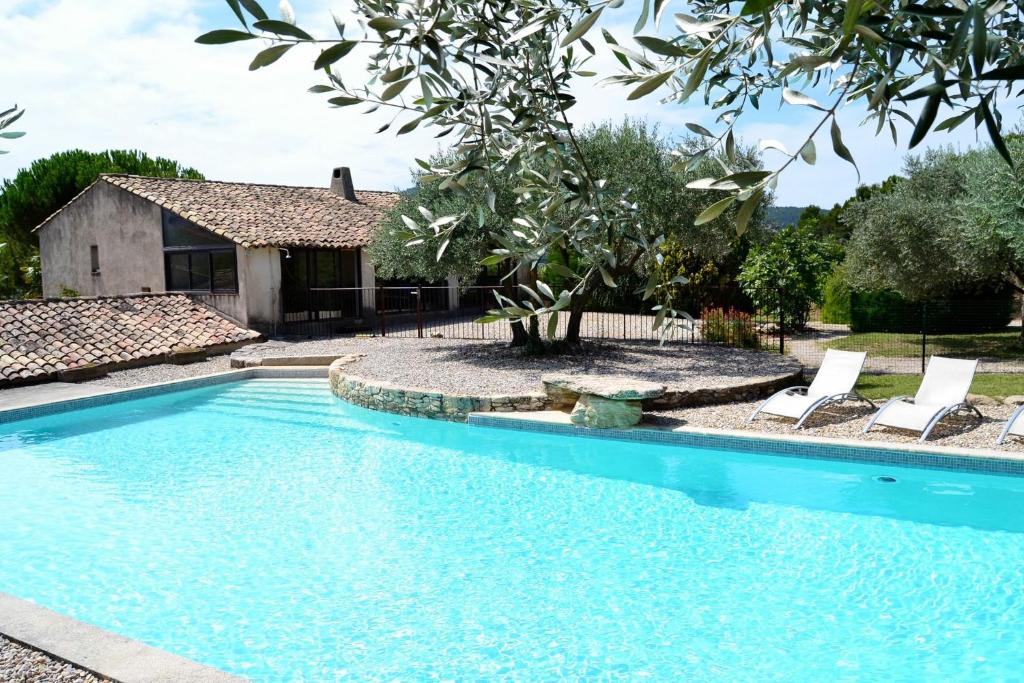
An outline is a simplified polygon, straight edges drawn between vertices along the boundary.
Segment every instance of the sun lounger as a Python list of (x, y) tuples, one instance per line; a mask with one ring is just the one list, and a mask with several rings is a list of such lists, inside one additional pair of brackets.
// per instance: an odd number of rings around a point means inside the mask
[(1008, 436), (1012, 435), (1017, 436), (1024, 436), (1024, 404), (1017, 407), (1008, 420), (996, 443), (1003, 444)]
[(810, 385), (805, 387), (792, 387), (779, 392), (767, 399), (747, 420), (752, 423), (759, 414), (764, 413), (797, 419), (794, 429), (798, 429), (819, 408), (849, 400), (868, 402), (874, 409), (874, 403), (859, 395), (854, 388), (858, 379), (866, 357), (866, 353), (842, 351), (828, 349), (821, 366)]
[(866, 434), (875, 424), (921, 432), (920, 442), (925, 441), (932, 430), (946, 416), (972, 410), (981, 419), (981, 413), (966, 400), (977, 366), (977, 360), (962, 360), (933, 356), (930, 360), (920, 387), (913, 398), (902, 396), (891, 399), (882, 406), (863, 430)]

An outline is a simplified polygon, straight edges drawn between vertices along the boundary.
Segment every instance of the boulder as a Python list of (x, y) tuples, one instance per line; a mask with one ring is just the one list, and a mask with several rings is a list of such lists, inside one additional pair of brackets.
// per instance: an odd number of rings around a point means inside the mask
[(573, 423), (593, 428), (607, 428), (624, 429), (634, 426), (640, 422), (642, 415), (642, 405), (640, 400), (627, 400), (611, 399), (591, 394), (581, 394), (571, 414), (570, 418)]
[(1004, 404), (1013, 406), (1024, 405), (1024, 395), (1012, 395), (1004, 398)]
[(976, 406), (990, 406), (999, 405), (999, 401), (991, 397), (977, 394), (968, 394), (967, 401)]

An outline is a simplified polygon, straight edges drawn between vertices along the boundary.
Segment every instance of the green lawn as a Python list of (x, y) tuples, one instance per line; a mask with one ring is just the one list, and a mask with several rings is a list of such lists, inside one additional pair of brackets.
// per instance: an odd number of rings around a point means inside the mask
[[(921, 375), (911, 375), (884, 374), (886, 375), (862, 375), (856, 387), (865, 397), (872, 399), (885, 399), (900, 395), (915, 395), (921, 381)], [(1001, 400), (1007, 396), (1024, 394), (1024, 374), (994, 374), (977, 374), (971, 388), (972, 393), (990, 396)]]
[[(1024, 351), (1019, 328), (1000, 332), (965, 334), (946, 334), (927, 337), (927, 355), (941, 355), (954, 357), (987, 358), (1009, 360), (1024, 360)], [(916, 334), (890, 333), (854, 333), (845, 337), (819, 343), (819, 347), (853, 351), (867, 351), (870, 356), (891, 357), (919, 357), (921, 353), (921, 337)]]

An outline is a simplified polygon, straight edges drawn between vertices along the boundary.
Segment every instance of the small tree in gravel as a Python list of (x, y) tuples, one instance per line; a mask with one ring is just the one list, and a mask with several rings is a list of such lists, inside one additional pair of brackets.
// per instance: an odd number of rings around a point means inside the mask
[(788, 327), (801, 330), (806, 327), (812, 306), (821, 301), (824, 282), (841, 257), (841, 249), (831, 242), (819, 240), (809, 233), (793, 227), (787, 227), (766, 245), (753, 248), (742, 266), (738, 280), (745, 293), (750, 297), (756, 307), (779, 316), (784, 329)]

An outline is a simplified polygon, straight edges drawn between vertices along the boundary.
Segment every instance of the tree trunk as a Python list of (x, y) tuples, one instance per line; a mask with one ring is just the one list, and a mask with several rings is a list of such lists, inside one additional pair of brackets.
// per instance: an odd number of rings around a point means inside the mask
[(1021, 308), (1020, 312), (1022, 323), (1020, 333), (1020, 339), (1023, 344), (1024, 342), (1024, 273), (1019, 272), (1011, 267), (1010, 271), (1011, 279), (1011, 286), (1021, 297)]
[(529, 342), (529, 335), (522, 321), (520, 320), (511, 323), (512, 338), (511, 345), (513, 347), (525, 347)]
[(580, 330), (585, 307), (589, 304), (591, 297), (591, 291), (585, 291), (575, 297), (570, 306), (570, 316), (567, 325), (564, 341), (569, 344), (579, 344), (581, 341)]

